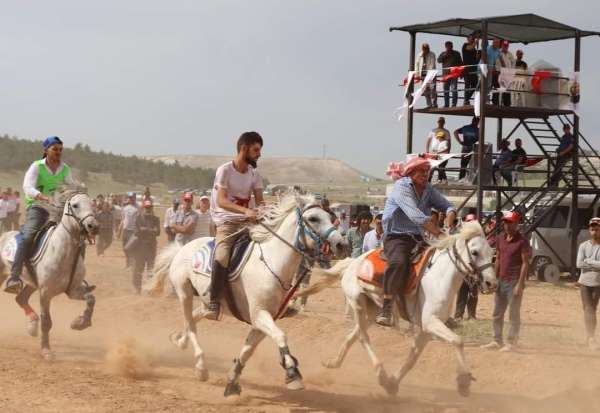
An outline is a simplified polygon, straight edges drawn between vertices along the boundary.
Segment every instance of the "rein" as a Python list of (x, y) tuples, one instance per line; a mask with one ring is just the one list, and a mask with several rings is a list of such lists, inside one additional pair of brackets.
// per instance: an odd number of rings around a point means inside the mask
[[(451, 247), (452, 255), (449, 253), (448, 255), (455, 267), (464, 277), (465, 282), (468, 284), (469, 288), (479, 287), (481, 293), (484, 293), (483, 286), (483, 271), (495, 265), (491, 262), (487, 263), (481, 266), (475, 265), (474, 260), (468, 245), (468, 240), (465, 240), (465, 246), (469, 259), (468, 263), (465, 262), (458, 252), (455, 242)], [(454, 255), (454, 260), (451, 256)]]

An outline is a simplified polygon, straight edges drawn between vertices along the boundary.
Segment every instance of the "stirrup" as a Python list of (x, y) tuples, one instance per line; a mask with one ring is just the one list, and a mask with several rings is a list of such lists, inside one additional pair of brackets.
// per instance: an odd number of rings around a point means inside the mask
[(218, 301), (215, 302), (211, 301), (207, 306), (207, 310), (204, 315), (204, 318), (211, 320), (217, 321), (220, 320), (221, 316), (220, 302)]
[(13, 279), (15, 278), (9, 278), (6, 283), (6, 285), (4, 291), (11, 294), (18, 294), (22, 291), (23, 287), (23, 281), (19, 278)]

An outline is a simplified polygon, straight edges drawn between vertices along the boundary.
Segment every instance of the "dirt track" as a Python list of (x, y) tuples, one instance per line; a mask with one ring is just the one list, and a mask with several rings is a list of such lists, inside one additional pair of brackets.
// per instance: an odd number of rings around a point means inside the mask
[[(480, 321), (467, 323), (464, 328), (467, 339), (466, 353), (476, 378), (470, 399), (461, 398), (455, 391), (455, 359), (453, 350), (444, 343), (434, 342), (429, 345), (415, 368), (401, 385), (398, 398), (388, 398), (377, 384), (369, 360), (358, 344), (352, 349), (344, 365), (337, 371), (321, 367), (320, 360), (333, 356), (350, 325), (343, 315), (343, 301), (338, 288), (325, 291), (311, 300), (306, 313), (279, 322), (288, 334), (291, 352), (298, 357), (307, 390), (295, 392), (286, 390), (275, 344), (268, 340), (264, 341), (246, 367), (241, 380), (242, 397), (230, 402), (222, 396), (227, 371), (243, 342), (248, 327), (230, 319), (218, 323), (202, 322), (199, 327), (211, 375), (207, 383), (199, 383), (194, 376), (192, 350), (179, 351), (170, 344), (167, 335), (181, 326), (178, 302), (171, 298), (154, 299), (131, 295), (129, 275), (123, 268), (124, 260), (118, 246), (112, 246), (107, 257), (97, 258), (93, 250), (88, 251), (88, 279), (97, 285), (97, 309), (92, 328), (80, 333), (68, 328), (70, 321), (83, 310), (83, 304), (60, 297), (53, 302), (54, 327), (50, 335), (57, 360), (48, 364), (39, 357), (39, 340), (27, 336), (25, 317), (9, 295), (1, 294), (2, 330), (0, 337), (0, 412), (145, 412), (166, 411), (189, 412), (311, 412), (315, 411), (374, 412), (588, 412), (600, 410), (600, 353), (592, 354), (583, 347), (583, 332), (578, 291), (570, 286), (560, 288), (534, 283), (525, 291), (521, 348), (517, 353), (509, 354), (480, 350), (477, 346), (489, 340), (492, 297), (480, 297)], [(372, 327), (371, 334), (375, 348), (382, 357), (388, 371), (398, 369), (411, 340), (399, 332)], [(124, 360), (138, 360), (133, 365), (141, 377), (134, 379), (121, 376)], [(116, 364), (114, 354), (122, 356)]]

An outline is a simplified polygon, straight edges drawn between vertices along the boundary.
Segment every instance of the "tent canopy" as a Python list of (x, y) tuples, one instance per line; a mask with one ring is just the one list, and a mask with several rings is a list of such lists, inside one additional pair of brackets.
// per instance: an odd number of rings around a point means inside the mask
[(400, 27), (391, 27), (389, 31), (402, 31), (418, 33), (426, 33), (464, 37), (481, 30), (483, 21), (487, 21), (488, 27), (488, 38), (495, 37), (507, 40), (514, 43), (530, 43), (575, 38), (577, 34), (581, 37), (600, 35), (600, 32), (586, 31), (533, 14), (516, 15), (466, 19), (458, 18), (430, 23), (412, 25)]

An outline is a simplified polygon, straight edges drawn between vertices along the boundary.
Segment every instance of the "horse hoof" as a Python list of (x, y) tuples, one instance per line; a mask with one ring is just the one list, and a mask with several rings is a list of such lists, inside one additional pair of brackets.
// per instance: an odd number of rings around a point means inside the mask
[(37, 337), (38, 333), (38, 327), (39, 321), (37, 320), (31, 320), (28, 325), (27, 331), (30, 336), (33, 337)]
[(394, 381), (395, 382), (389, 382), (385, 384), (382, 384), (388, 396), (396, 396), (399, 390), (399, 385), (398, 383)]
[(54, 360), (54, 353), (49, 349), (44, 349), (41, 351), (41, 355), (44, 360), (50, 362)]
[(302, 379), (298, 378), (289, 382), (286, 384), (288, 389), (291, 390), (302, 390), (304, 389), (304, 385)]
[(78, 316), (71, 324), (71, 329), (79, 331), (83, 330), (90, 327), (92, 324), (90, 319), (82, 316)]
[(241, 393), (241, 387), (239, 383), (237, 382), (228, 382), (225, 389), (224, 394), (225, 397), (234, 396), (239, 396)]
[(475, 381), (475, 379), (470, 373), (466, 373), (464, 374), (459, 374), (457, 377), (457, 390), (459, 394), (463, 397), (469, 397), (470, 395), (470, 386), (472, 381)]
[(203, 382), (207, 381), (209, 377), (209, 373), (207, 369), (200, 369), (196, 368), (195, 372), (197, 377), (199, 381)]

